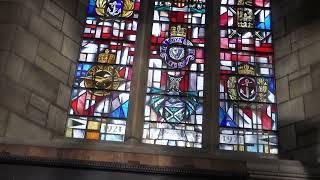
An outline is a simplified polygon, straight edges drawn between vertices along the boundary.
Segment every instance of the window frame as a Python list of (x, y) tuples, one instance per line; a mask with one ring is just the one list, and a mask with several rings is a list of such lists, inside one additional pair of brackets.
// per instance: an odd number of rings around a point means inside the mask
[(278, 159), (278, 155), (243, 152), (219, 150), (219, 125), (218, 121), (219, 115), (219, 107), (220, 101), (219, 97), (220, 65), (220, 7), (220, 0), (207, 0), (205, 42), (206, 40), (205, 51), (205, 63), (204, 78), (206, 83), (204, 85), (204, 106), (202, 139), (202, 149), (194, 148), (176, 147), (146, 144), (142, 143), (142, 139), (144, 119), (144, 109), (146, 96), (146, 86), (147, 78), (149, 49), (151, 42), (152, 23), (155, 0), (141, 0), (138, 22), (138, 29), (136, 42), (135, 53), (133, 68), (133, 76), (130, 94), (129, 110), (128, 114), (125, 138), (124, 142), (98, 141), (73, 139), (59, 136), (54, 137), (54, 142), (59, 144), (62, 143), (62, 147), (71, 148), (76, 148), (97, 150), (140, 153), (164, 155), (175, 156), (184, 156), (220, 159), (239, 159), (244, 160), (251, 158)]

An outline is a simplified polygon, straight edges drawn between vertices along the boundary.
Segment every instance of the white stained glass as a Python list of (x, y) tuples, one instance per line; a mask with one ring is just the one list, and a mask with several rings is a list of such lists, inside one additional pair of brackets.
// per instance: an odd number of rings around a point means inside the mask
[(126, 126), (121, 125), (109, 124), (107, 126), (107, 133), (112, 134), (119, 134), (124, 135), (125, 133)]
[(153, 23), (152, 34), (153, 35), (157, 37), (159, 37), (161, 32), (161, 28), (159, 23)]
[(183, 131), (178, 130), (164, 129), (163, 138), (169, 140), (182, 140), (182, 141), (186, 139), (184, 136), (184, 135)]
[(221, 134), (220, 137), (220, 143), (227, 144), (233, 144), (235, 145), (240, 144), (244, 144), (244, 140), (243, 136), (233, 135)]
[(74, 129), (73, 132), (73, 138), (78, 138), (83, 139), (85, 135), (85, 131), (84, 130), (80, 130)]
[(260, 71), (262, 75), (270, 75), (270, 73), (269, 68), (260, 68)]

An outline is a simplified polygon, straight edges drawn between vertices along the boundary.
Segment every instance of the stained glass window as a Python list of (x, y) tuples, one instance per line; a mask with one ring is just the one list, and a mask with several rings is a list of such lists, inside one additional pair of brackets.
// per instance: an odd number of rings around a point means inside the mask
[(145, 109), (145, 117), (143, 137), (143, 142), (149, 144), (163, 145), (185, 147), (191, 147), (202, 148), (202, 142), (203, 101), (204, 68), (205, 56), (204, 50), (205, 42), (205, 22), (206, 4), (205, 0), (156, 0), (154, 10), (150, 55), (148, 60), (149, 64), (146, 102)]
[(275, 94), (275, 85), (272, 40), (270, 0), (221, 0), (220, 17), (220, 66), (221, 70), (220, 85), (220, 111), (219, 115), (220, 133), (220, 149), (226, 150), (252, 152), (274, 154), (278, 154), (277, 143), (277, 116)]
[(134, 62), (135, 43), (136, 39), (138, 13), (140, 5), (140, 0), (89, 0), (89, 6), (80, 54), (78, 61), (72, 92), (68, 119), (66, 125), (66, 137), (91, 140), (114, 141), (124, 141), (126, 126), (126, 122), (128, 115), (129, 94), (131, 86), (132, 74), (132, 66)]

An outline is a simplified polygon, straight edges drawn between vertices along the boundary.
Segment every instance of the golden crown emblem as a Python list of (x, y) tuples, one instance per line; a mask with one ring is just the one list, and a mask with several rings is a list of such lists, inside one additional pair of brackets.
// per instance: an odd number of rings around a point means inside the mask
[(183, 27), (180, 25), (176, 26), (172, 26), (170, 30), (170, 35), (173, 37), (185, 37), (187, 34), (187, 29)]
[(254, 67), (251, 66), (247, 64), (243, 65), (242, 65), (238, 67), (238, 73), (242, 75), (255, 75), (255, 71)]
[(106, 63), (111, 64), (115, 63), (116, 57), (115, 55), (110, 53), (109, 49), (106, 49), (104, 53), (99, 54), (98, 58), (98, 62), (102, 63)]

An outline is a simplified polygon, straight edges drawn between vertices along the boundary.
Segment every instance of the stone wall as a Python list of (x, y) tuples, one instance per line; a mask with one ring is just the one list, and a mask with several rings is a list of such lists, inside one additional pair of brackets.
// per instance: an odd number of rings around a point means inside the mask
[(0, 107), (0, 136), (12, 143), (18, 140), (46, 141), (49, 143), (53, 136), (63, 135), (67, 110), (75, 68), (79, 51), (80, 39), (83, 27), (83, 23), (86, 12), (86, 1), (70, 0), (5, 0), (0, 2), (0, 38), (2, 42), (0, 45), (0, 74), (0, 90), (1, 94)]
[(312, 162), (320, 162), (320, 107), (319, 105), (320, 99), (320, 23), (319, 3), (315, 0), (303, 1), (305, 0), (288, 1), (284, 0), (274, 0), (273, 4), (275, 57), (276, 65), (277, 89), (278, 105), (280, 124), (280, 146), (283, 157), (293, 159)]

